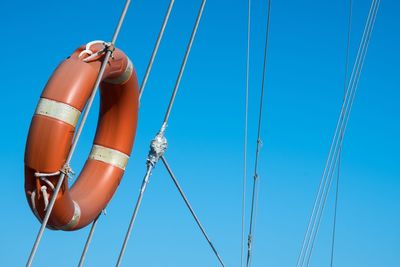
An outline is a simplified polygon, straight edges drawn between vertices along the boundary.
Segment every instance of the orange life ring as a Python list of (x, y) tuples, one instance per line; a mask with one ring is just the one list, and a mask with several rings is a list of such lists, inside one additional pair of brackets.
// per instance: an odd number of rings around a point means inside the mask
[[(138, 85), (136, 73), (130, 60), (121, 50), (115, 49), (112, 57), (109, 61), (100, 86), (100, 111), (97, 129), (91, 152), (79, 177), (71, 188), (68, 187), (68, 179), (65, 179), (57, 197), (54, 207), (48, 222), (48, 228), (68, 231), (82, 228), (94, 220), (105, 207), (114, 194), (121, 180), (133, 146), (137, 126), (138, 108)], [(76, 125), (83, 109), (91, 93), (100, 69), (104, 45), (95, 43), (92, 47), (93, 52), (84, 47), (80, 47), (68, 58), (59, 65), (50, 78), (42, 93), (30, 126), (25, 152), (25, 191), (28, 202), (33, 212), (39, 220), (43, 220), (48, 203), (70, 150)]]

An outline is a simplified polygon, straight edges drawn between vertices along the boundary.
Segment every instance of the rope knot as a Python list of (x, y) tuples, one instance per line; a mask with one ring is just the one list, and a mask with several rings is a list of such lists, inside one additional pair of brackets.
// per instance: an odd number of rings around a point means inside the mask
[(71, 177), (75, 175), (75, 173), (72, 169), (69, 164), (66, 163), (62, 168), (61, 170), (60, 168), (60, 172), (62, 173), (70, 179)]
[(113, 43), (109, 42), (105, 42), (103, 43), (104, 47), (103, 51), (106, 52), (110, 51), (112, 55), (112, 53), (115, 51), (115, 45)]
[[(111, 58), (114, 51), (115, 51), (115, 47), (113, 43), (99, 40), (97, 40), (88, 43), (85, 48), (79, 55), (78, 57), (81, 58), (85, 55), (87, 55), (88, 56), (82, 59), (85, 62), (90, 62), (96, 60), (97, 60), (102, 56), (108, 52), (111, 52)], [(96, 52), (92, 50), (91, 49), (92, 46), (98, 44), (102, 44), (104, 47)]]

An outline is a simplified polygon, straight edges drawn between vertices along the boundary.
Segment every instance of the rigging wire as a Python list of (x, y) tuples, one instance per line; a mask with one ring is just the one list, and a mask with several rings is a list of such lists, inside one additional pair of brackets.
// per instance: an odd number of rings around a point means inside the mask
[(262, 79), (259, 110), (256, 151), (255, 158), (253, 185), (252, 196), (250, 216), (250, 227), (248, 237), (248, 246), (246, 266), (248, 267), (251, 266), (253, 244), (254, 238), (255, 218), (258, 200), (258, 188), (259, 178), (258, 174), (259, 160), (260, 150), (262, 145), (261, 136), (262, 119), (263, 109), (263, 104), (265, 88), (265, 80), (267, 63), (267, 59), (269, 40), (270, 23), (271, 11), (271, 0), (268, 0), (268, 8), (266, 26), (266, 36), (264, 48), (264, 58)]
[(171, 0), (170, 2), (161, 28), (155, 45), (149, 62), (141, 85), (139, 91), (139, 103), (143, 94), (150, 74), (155, 58), (157, 53), (167, 25), (174, 3), (175, 0)]
[(190, 38), (179, 72), (167, 109), (165, 115), (162, 125), (158, 133), (151, 143), (150, 147), (150, 151), (148, 156), (146, 165), (147, 167), (146, 173), (142, 183), (139, 195), (135, 205), (134, 211), (131, 218), (128, 228), (118, 259), (116, 266), (117, 267), (121, 266), (122, 259), (125, 253), (128, 241), (132, 231), (139, 209), (153, 169), (160, 158), (164, 153), (167, 148), (167, 141), (164, 136), (167, 126), (169, 118), (179, 87), (186, 65), (197, 31), (204, 9), (207, 0), (202, 0), (202, 1)]
[[(165, 16), (156, 42), (149, 62), (146, 71), (141, 85), (139, 91), (139, 103), (144, 91), (145, 87), (150, 73), (156, 56), (167, 25), (169, 20), (169, 19), (175, 0), (171, 0), (169, 5)], [(83, 250), (81, 256), (80, 261), (78, 267), (82, 267), (86, 258), (87, 253), (98, 222), (101, 213), (93, 222)], [(94, 43), (103, 41), (94, 41), (89, 43), (88, 43), (87, 47)], [(89, 51), (91, 51), (87, 49), (81, 52)]]
[(248, 109), (249, 87), (249, 80), (250, 58), (250, 50), (251, 28), (251, 0), (248, 0), (248, 9), (247, 32), (247, 39), (246, 70), (246, 74), (245, 97), (245, 113), (244, 132), (244, 136), (243, 159), (243, 178), (242, 201), (242, 216), (241, 221), (242, 225), (241, 234), (241, 261), (240, 266), (243, 267), (244, 261), (243, 263), (244, 258), (245, 242), (245, 220), (246, 202), (247, 180), (247, 154), (248, 132)]
[(95, 229), (97, 225), (99, 217), (100, 217), (101, 213), (95, 218), (95, 219), (92, 224), (89, 234), (82, 253), (81, 256), (78, 266), (78, 267), (82, 267), (86, 258), (87, 253), (94, 234)]
[(68, 176), (71, 170), (69, 165), (71, 160), (85, 123), (91, 107), (93, 103), (97, 90), (105, 71), (105, 69), (113, 51), (112, 49), (114, 46), (118, 36), (127, 12), (131, 2), (131, 0), (126, 0), (124, 7), (113, 35), (111, 43), (106, 46), (106, 53), (102, 62), (99, 73), (94, 85), (92, 92), (90, 96), (83, 115), (81, 122), (75, 135), (63, 169), (64, 169), (60, 176), (48, 206), (40, 228), (35, 241), (27, 262), (26, 266), (29, 267), (31, 266), (45, 229), (47, 225), (50, 216), (55, 203), (56, 198), (66, 176)]
[[(334, 170), (336, 166), (338, 159), (336, 155), (336, 158), (332, 166), (329, 178), (328, 187), (328, 188), (323, 199), (322, 206), (319, 218), (318, 218), (316, 226), (316, 231), (314, 235), (312, 240), (310, 253), (307, 258), (307, 267), (309, 264), (309, 262), (314, 245), (316, 237), (318, 233), (319, 228), (322, 215), (325, 205), (328, 193), (330, 190), (333, 174), (334, 176)], [(378, 5), (377, 5), (375, 10), (369, 31), (367, 41), (365, 45), (364, 55), (362, 60), (359, 66), (357, 77), (354, 84), (355, 88), (357, 88), (360, 76), (361, 71), (364, 63), (366, 54), (374, 23), (375, 23), (375, 19)], [(346, 119), (342, 133), (338, 136), (344, 136), (345, 131), (347, 127), (348, 119), (349, 121), (349, 116), (347, 116)], [(351, 110), (353, 105), (356, 92), (356, 90), (355, 90), (351, 101), (349, 110)], [(338, 148), (341, 149), (342, 147), (342, 143), (339, 143)]]
[(185, 53), (183, 61), (177, 78), (169, 104), (164, 118), (163, 126), (167, 127), (169, 117), (178, 91), (179, 87), (184, 71), (186, 67), (187, 61), (193, 44), (201, 18), (203, 13), (206, 2), (206, 0), (203, 0), (200, 8), (198, 14), (190, 39), (188, 45), (187, 49)]
[(380, 0), (373, 0), (369, 12), (355, 62), (342, 106), (339, 118), (326, 163), (317, 194), (316, 198), (302, 246), (297, 262), (297, 266), (308, 266), (314, 245), (315, 240), (319, 229), (321, 219), (325, 205), (327, 196), (331, 186), (332, 178), (338, 159), (338, 150), (341, 148), (345, 132), (348, 124), (349, 118), (354, 101), (361, 72), (365, 59), (371, 37), (372, 32), (375, 22)]
[(164, 156), (160, 156), (161, 159), (170, 176), (179, 192), (189, 210), (196, 222), (199, 228), (207, 241), (213, 252), (217, 258), (220, 263), (222, 267), (225, 267), (224, 263), (218, 252), (208, 236), (205, 230), (197, 216), (182, 189), (170, 167)]
[[(336, 191), (334, 203), (334, 213), (332, 233), (331, 253), (330, 258), (330, 267), (333, 267), (334, 259), (335, 246), (336, 236), (337, 214), (338, 204), (339, 199), (340, 179), (341, 172), (342, 150), (341, 146), (339, 150), (338, 161), (337, 171), (336, 184)], [(349, 62), (350, 51), (352, 27), (353, 4), (353, 0), (349, 0), (349, 7), (348, 22), (347, 38), (346, 57), (345, 62), (344, 85), (344, 95), (346, 94), (347, 82), (348, 78)], [(343, 141), (343, 132), (340, 138), (340, 143), (344, 142)], [(344, 96), (343, 99), (344, 102)]]
[[(324, 193), (321, 211), (321, 214), (322, 214), (326, 200), (328, 192), (329, 192), (331, 185), (334, 168), (336, 165), (338, 159), (336, 158), (332, 166), (334, 167), (330, 169), (328, 180), (328, 188), (326, 192)], [(320, 222), (322, 215), (320, 215), (319, 216), (315, 224), (316, 226), (315, 234), (312, 238), (310, 253), (311, 253), (313, 248), (317, 233), (318, 233)], [(358, 69), (358, 73), (360, 72), (364, 61), (364, 58), (359, 65)], [(308, 266), (311, 255), (312, 254), (308, 254), (306, 263), (307, 265)], [(353, 105), (355, 92), (354, 92), (352, 101), (350, 103), (350, 110), (352, 106)], [(346, 121), (344, 128), (344, 132), (347, 125), (348, 118), (347, 116)], [(355, 86), (356, 87), (358, 83), (358, 78), (355, 83), (354, 82)], [(341, 148), (341, 144), (338, 145), (339, 149)], [(368, 31), (370, 32), (371, 27)], [(365, 57), (366, 56), (362, 57), (365, 58)], [(339, 136), (341, 135), (340, 133)]]

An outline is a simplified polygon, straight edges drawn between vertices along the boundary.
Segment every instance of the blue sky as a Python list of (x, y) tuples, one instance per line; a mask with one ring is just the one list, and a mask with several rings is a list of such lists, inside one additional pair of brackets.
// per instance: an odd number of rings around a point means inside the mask
[[(260, 173), (261, 191), (255, 242), (254, 266), (294, 266), (297, 258), (341, 104), (343, 88), (348, 1), (285, 0), (272, 2), (269, 59), (266, 84), (265, 107)], [(228, 266), (238, 266), (240, 258), (241, 203), (247, 0), (208, 0), (204, 15), (171, 116), (167, 135), (169, 146), (166, 156), (209, 234)], [(385, 267), (400, 266), (400, 156), (399, 53), (400, 4), (395, 0), (382, 1), (343, 148), (342, 176), (338, 217), (336, 266)], [(0, 188), (1, 217), (0, 224), (0, 266), (24, 266), (39, 227), (26, 202), (23, 187), (23, 157), (26, 138), (31, 118), (43, 87), (57, 64), (80, 45), (95, 39), (110, 40), (124, 1), (72, 1), (3, 1), (0, 5), (0, 39), (3, 45), (3, 61), (1, 69), (3, 101), (0, 162), (3, 184)], [(133, 153), (121, 185), (100, 221), (85, 266), (113, 266), (116, 261), (145, 169), (145, 159), (150, 141), (160, 126), (200, 2), (177, 0), (141, 104), (139, 125)], [(127, 250), (123, 266), (168, 267), (188, 266), (193, 267), (218, 266), (217, 262), (193, 221), (161, 164), (154, 171)], [(143, 76), (169, 1), (133, 1), (117, 43), (132, 59), (139, 77)], [(258, 101), (260, 86), (266, 10), (266, 1), (254, 0), (251, 47), (249, 167), (254, 159)], [(33, 266), (76, 266), (89, 229), (74, 232), (46, 231)], [(311, 266), (328, 266), (332, 223), (332, 198), (330, 196)], [(90, 149), (96, 125), (98, 102), (97, 98), (72, 163), (75, 170), (80, 170)], [(370, 1), (354, 0), (353, 32), (350, 58), (353, 63), (368, 10)]]

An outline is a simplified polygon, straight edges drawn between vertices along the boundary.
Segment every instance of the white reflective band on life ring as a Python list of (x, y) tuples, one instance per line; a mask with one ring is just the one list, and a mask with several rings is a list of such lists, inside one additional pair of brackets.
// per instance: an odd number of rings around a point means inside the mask
[(89, 158), (90, 159), (101, 161), (109, 164), (119, 168), (123, 170), (125, 170), (129, 157), (129, 156), (117, 150), (116, 150), (98, 145), (93, 145)]
[(105, 81), (106, 83), (115, 84), (122, 84), (129, 80), (133, 71), (133, 65), (129, 58), (128, 59), (128, 63), (125, 72), (118, 77), (113, 79), (106, 79)]
[[(34, 190), (31, 195), (31, 201), (32, 207), (34, 214), (41, 224), (44, 221), (41, 219), (36, 207), (35, 199), (36, 195), (36, 190)], [(71, 225), (69, 224), (73, 221), (79, 222), (78, 221), (80, 217), (80, 209), (78, 205), (74, 202), (75, 209), (73, 218), (71, 220), (67, 225)], [(58, 230), (58, 228), (56, 228), (48, 224), (47, 223), (46, 228), (54, 230)], [(77, 223), (73, 224), (76, 225), (76, 224)]]
[(74, 208), (74, 212), (73, 216), (68, 224), (64, 225), (60, 227), (57, 227), (57, 229), (62, 230), (69, 230), (76, 226), (78, 224), (81, 214), (81, 210), (78, 204), (74, 201), (73, 200)]
[(81, 112), (77, 109), (67, 104), (60, 102), (43, 98), (41, 98), (36, 109), (35, 114), (41, 115), (57, 119), (71, 125), (75, 127), (79, 119)]

